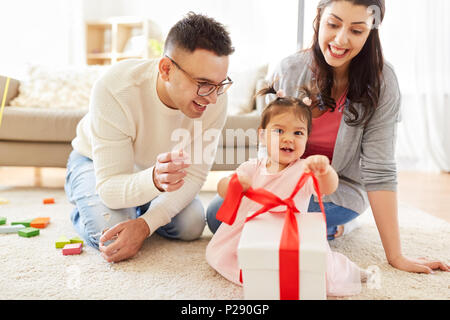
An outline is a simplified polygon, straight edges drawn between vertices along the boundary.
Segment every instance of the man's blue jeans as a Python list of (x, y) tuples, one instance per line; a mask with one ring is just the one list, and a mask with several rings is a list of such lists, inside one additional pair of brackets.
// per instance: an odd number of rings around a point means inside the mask
[[(65, 191), (69, 201), (76, 206), (71, 214), (71, 220), (77, 233), (85, 240), (88, 245), (98, 249), (99, 245), (99, 240), (104, 230), (124, 221), (137, 218), (147, 212), (152, 202), (136, 207), (113, 210), (105, 206), (98, 195), (95, 190), (95, 176), (93, 162), (92, 160), (79, 154), (73, 150), (68, 160), (65, 184)], [(204, 209), (200, 200), (197, 196), (190, 204), (173, 218), (170, 223), (157, 229), (155, 232), (163, 237), (188, 241), (196, 239), (200, 237), (206, 224), (205, 219)]]
[[(358, 213), (355, 212), (349, 209), (344, 208), (334, 204), (335, 203), (326, 202), (324, 205), (326, 217), (327, 225), (327, 230), (328, 240), (334, 240), (334, 235), (337, 231), (337, 226), (342, 225), (358, 217)], [(207, 212), (206, 216), (209, 229), (214, 233), (216, 232), (222, 222), (216, 219), (216, 215), (218, 211), (224, 200), (218, 195), (216, 195), (207, 208)], [(320, 207), (318, 203), (314, 202), (314, 198), (311, 196), (308, 212), (320, 212)]]

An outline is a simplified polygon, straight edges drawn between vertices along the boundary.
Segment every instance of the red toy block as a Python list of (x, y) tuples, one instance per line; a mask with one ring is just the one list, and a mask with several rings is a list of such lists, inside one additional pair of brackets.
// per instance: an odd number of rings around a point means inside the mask
[(50, 221), (50, 218), (48, 217), (41, 217), (33, 220), (30, 224), (31, 227), (37, 228), (41, 229), (47, 227)]
[(73, 244), (69, 244), (65, 245), (62, 251), (63, 255), (72, 255), (81, 254), (82, 250), (82, 243), (75, 243)]
[(43, 200), (43, 204), (54, 204), (55, 202), (54, 198), (47, 198)]

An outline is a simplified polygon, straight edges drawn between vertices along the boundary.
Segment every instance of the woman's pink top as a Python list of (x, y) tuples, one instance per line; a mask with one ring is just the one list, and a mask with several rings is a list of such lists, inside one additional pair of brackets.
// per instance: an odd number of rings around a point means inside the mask
[[(245, 197), (241, 201), (235, 222), (231, 226), (224, 223), (221, 224), (209, 243), (206, 250), (206, 259), (211, 266), (227, 279), (241, 286), (239, 279), (240, 269), (238, 264), (237, 249), (246, 216), (260, 209), (263, 206)], [(263, 188), (273, 193), (282, 199), (289, 197), (302, 174), (304, 170), (304, 160), (299, 159), (280, 172), (273, 174), (267, 172), (266, 168), (267, 158), (258, 160), (252, 159), (242, 164), (237, 170), (238, 175), (244, 175), (250, 177), (253, 189)], [(356, 294), (361, 291), (360, 268), (341, 253), (332, 252), (327, 244), (327, 296), (342, 296)], [(310, 178), (305, 185), (297, 194), (294, 199), (295, 204), (300, 212), (307, 212), (311, 195), (315, 192)], [(280, 211), (275, 207), (272, 211)]]
[(345, 104), (347, 92), (345, 92), (337, 102), (335, 112), (328, 111), (318, 118), (312, 118), (312, 130), (308, 140), (305, 152), (302, 157), (304, 159), (312, 155), (324, 155), (328, 157), (331, 164), (333, 156), (334, 149), (339, 129), (343, 114), (343, 108)]

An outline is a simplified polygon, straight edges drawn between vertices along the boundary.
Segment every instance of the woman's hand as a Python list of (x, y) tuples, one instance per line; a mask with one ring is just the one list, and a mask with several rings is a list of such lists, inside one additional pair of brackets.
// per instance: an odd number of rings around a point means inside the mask
[(428, 260), (425, 258), (412, 259), (401, 255), (389, 262), (395, 268), (403, 271), (419, 273), (424, 273), (429, 274), (435, 272), (432, 270), (439, 270), (449, 272), (450, 268), (450, 265), (436, 260)]

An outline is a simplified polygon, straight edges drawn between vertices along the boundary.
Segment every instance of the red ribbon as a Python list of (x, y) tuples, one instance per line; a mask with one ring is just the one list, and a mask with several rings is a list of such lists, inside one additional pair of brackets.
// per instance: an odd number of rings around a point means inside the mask
[(254, 201), (263, 205), (263, 207), (252, 215), (246, 218), (245, 223), (253, 219), (261, 214), (266, 213), (273, 208), (283, 205), (287, 206), (284, 224), (279, 247), (279, 266), (280, 300), (299, 300), (299, 251), (300, 245), (297, 221), (294, 213), (300, 213), (296, 207), (293, 199), (298, 192), (305, 184), (310, 176), (311, 177), (317, 194), (324, 221), (326, 223), (325, 211), (323, 205), (318, 182), (313, 173), (304, 173), (300, 178), (289, 198), (283, 200), (272, 193), (264, 189), (254, 189), (250, 187), (246, 192), (244, 192), (236, 174), (233, 175), (229, 184), (226, 197), (216, 216), (217, 219), (231, 225), (234, 223), (242, 198), (245, 196)]

